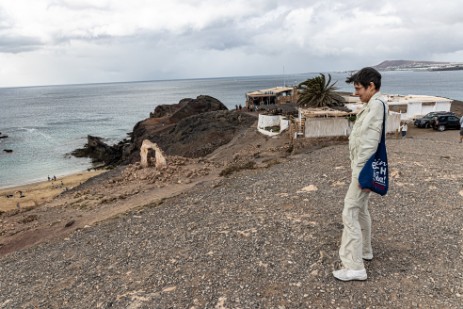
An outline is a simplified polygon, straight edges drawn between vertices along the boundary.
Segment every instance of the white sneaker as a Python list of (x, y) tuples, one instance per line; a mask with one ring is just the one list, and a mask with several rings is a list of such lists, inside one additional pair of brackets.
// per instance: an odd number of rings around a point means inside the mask
[(373, 254), (371, 253), (369, 254), (367, 254), (362, 257), (364, 259), (362, 260), (371, 261), (373, 258)]
[(363, 281), (367, 279), (367, 274), (365, 269), (359, 270), (353, 270), (345, 268), (341, 268), (343, 269), (333, 271), (333, 276), (337, 279), (343, 281), (349, 281), (356, 280)]

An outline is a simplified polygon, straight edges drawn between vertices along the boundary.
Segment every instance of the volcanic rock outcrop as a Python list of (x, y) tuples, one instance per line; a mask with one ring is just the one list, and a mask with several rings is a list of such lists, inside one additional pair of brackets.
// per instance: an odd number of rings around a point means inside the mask
[(201, 95), (194, 99), (182, 99), (178, 104), (157, 106), (147, 119), (141, 121), (136, 124), (131, 134), (131, 139), (122, 141), (118, 145), (109, 146), (103, 143), (99, 137), (97, 141), (93, 136), (83, 149), (78, 149), (71, 154), (76, 155), (84, 154), (97, 162), (102, 162), (108, 165), (112, 165), (134, 163), (140, 161), (140, 149), (144, 140), (157, 144), (167, 156), (180, 156), (194, 158), (201, 157), (211, 153), (217, 148), (229, 142), (240, 129), (247, 128), (256, 120), (256, 116), (235, 110), (229, 111), (225, 105), (215, 98), (205, 95)]
[(110, 146), (105, 143), (101, 137), (99, 137), (88, 135), (87, 138), (87, 144), (82, 148), (74, 150), (71, 154), (76, 157), (87, 157), (91, 158), (93, 163), (102, 163), (106, 165), (115, 165), (121, 162), (122, 156), (123, 142), (116, 145)]

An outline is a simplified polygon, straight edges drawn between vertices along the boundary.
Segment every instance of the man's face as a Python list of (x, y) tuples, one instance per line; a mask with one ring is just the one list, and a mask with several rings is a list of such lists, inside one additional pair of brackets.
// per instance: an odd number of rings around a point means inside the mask
[(368, 102), (372, 96), (376, 93), (376, 90), (374, 85), (371, 81), (369, 85), (366, 89), (362, 84), (356, 83), (354, 85), (355, 91), (355, 95), (359, 96), (360, 100), (364, 103), (368, 103)]

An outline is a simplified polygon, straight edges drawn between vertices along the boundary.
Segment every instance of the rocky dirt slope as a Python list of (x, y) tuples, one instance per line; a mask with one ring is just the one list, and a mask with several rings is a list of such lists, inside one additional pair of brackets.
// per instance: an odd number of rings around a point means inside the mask
[[(462, 145), (457, 143), (458, 132), (417, 131), (412, 128), (405, 140), (388, 139), (388, 145), (392, 179), (390, 193), (385, 197), (371, 196), (370, 206), (373, 222), (373, 244), (375, 259), (366, 264), (369, 281), (341, 283), (333, 279), (331, 272), (338, 264), (337, 252), (342, 230), (341, 213), (350, 175), (346, 143), (317, 149), (319, 147), (298, 148), (298, 154), (277, 160), (263, 169), (243, 170), (232, 175), (198, 183), (192, 190), (160, 202), (146, 199), (147, 205), (101, 223), (78, 229), (64, 239), (54, 240), (8, 254), (0, 259), (0, 308), (460, 308), (463, 301), (463, 226), (461, 219), (463, 204), (463, 184)], [(255, 144), (248, 147), (261, 148)]]

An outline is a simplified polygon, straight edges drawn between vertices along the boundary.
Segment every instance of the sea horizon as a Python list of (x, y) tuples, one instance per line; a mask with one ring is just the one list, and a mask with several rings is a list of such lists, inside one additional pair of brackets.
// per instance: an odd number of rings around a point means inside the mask
[[(104, 138), (107, 143), (114, 144), (127, 137), (137, 122), (147, 118), (156, 106), (163, 104), (175, 104), (185, 98), (195, 98), (199, 95), (209, 95), (219, 100), (231, 110), (238, 104), (245, 105), (245, 92), (285, 85), (295, 85), (320, 73), (301, 73), (299, 74), (240, 76), (225, 77), (102, 83), (63, 85), (49, 85), (0, 88), (0, 132), (10, 136), (5, 139), (0, 139), (0, 188), (12, 187), (47, 180), (47, 175), (60, 177), (93, 168), (90, 160), (85, 158), (74, 158), (68, 154), (75, 149), (83, 147), (87, 140), (87, 134)], [(401, 71), (382, 72), (383, 80), (382, 93), (409, 95), (407, 94), (440, 96), (463, 102), (463, 71), (427, 72)], [(339, 91), (352, 91), (352, 86), (344, 82), (348, 72), (325, 72), (331, 75)], [(3, 149), (13, 149), (12, 153), (6, 154)]]
[[(30, 85), (10, 86), (4, 87), (0, 86), (0, 90), (3, 89), (28, 88), (53, 87), (58, 87), (65, 86), (63, 87), (74, 86), (82, 86), (97, 85), (120, 84), (142, 83), (163, 82), (186, 81), (208, 80), (227, 79), (240, 78), (238, 79), (249, 78), (255, 78), (279, 76), (286, 76), (283, 74), (279, 74), (271, 75), (265, 74), (267, 75), (243, 75), (231, 76), (209, 77), (182, 78), (164, 79), (141, 80), (123, 81), (112, 81), (84, 83), (57, 84)], [(296, 73), (291, 73), (286, 75), (290, 76), (309, 75), (317, 75), (321, 73), (325, 74), (334, 73), (347, 73), (352, 71), (334, 71), (332, 72), (318, 72)]]

